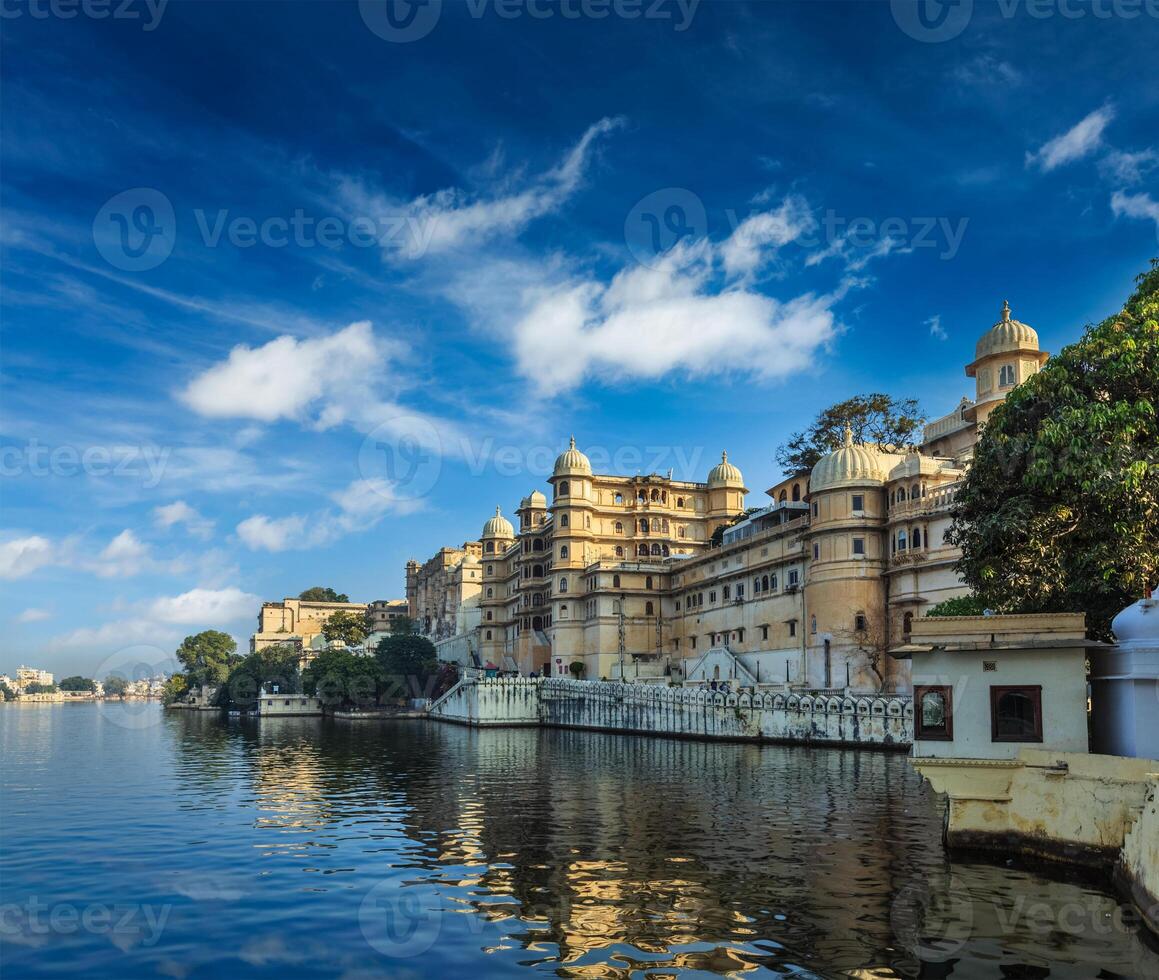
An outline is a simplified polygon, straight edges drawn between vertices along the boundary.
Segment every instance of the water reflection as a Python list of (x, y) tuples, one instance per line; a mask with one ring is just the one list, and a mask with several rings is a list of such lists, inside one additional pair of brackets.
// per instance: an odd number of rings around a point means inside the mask
[[(305, 718), (259, 722), (171, 712), (144, 731), (102, 742), (99, 711), (63, 716), (77, 731), (37, 752), (83, 756), (86, 744), (128, 767), (147, 755), (150, 780), (101, 795), (81, 785), (87, 815), (119, 807), (134, 844), (86, 827), (79, 803), (48, 783), (34, 761), (3, 778), (37, 784), (44, 800), (60, 794), (59, 809), (16, 831), (59, 843), (80, 827), (90, 846), (117, 853), (166, 848), (148, 874), (135, 864), (113, 879), (121, 896), (169, 902), (173, 910), (158, 945), (114, 954), (90, 937), (71, 938), (19, 962), (25, 974), (84, 969), (88, 975), (275, 975), (322, 976), (552, 973), (567, 977), (665, 976), (680, 973), (885, 977), (1126, 977), (1159, 975), (1159, 957), (1106, 889), (1012, 867), (947, 861), (940, 845), (942, 806), (898, 755), (656, 740), (574, 732), (477, 731), (420, 722), (356, 723)], [(5, 868), (4, 901), (31, 888), (84, 894), (101, 880), (83, 859), (63, 875), (46, 843)], [(52, 822), (62, 816), (76, 822), (58, 830)]]

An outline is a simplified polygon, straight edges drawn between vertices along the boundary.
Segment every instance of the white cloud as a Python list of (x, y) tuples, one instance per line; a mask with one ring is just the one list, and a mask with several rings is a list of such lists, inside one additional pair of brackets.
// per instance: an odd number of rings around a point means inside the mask
[(1123, 215), (1134, 218), (1153, 220), (1159, 233), (1159, 202), (1151, 198), (1149, 194), (1143, 193), (1129, 195), (1121, 191), (1117, 191), (1112, 195), (1111, 204), (1112, 210), (1116, 217)]
[(1090, 113), (1068, 131), (1050, 140), (1035, 152), (1026, 154), (1026, 166), (1036, 166), (1046, 172), (1089, 155), (1101, 145), (1103, 132), (1115, 115), (1113, 107), (1106, 106)]
[(40, 536), (34, 535), (0, 543), (0, 578), (11, 580), (21, 578), (54, 561), (53, 546), (49, 540)]
[(964, 85), (982, 88), (995, 86), (1007, 89), (1020, 85), (1023, 80), (1022, 73), (1008, 61), (998, 59), (990, 54), (982, 54), (954, 68), (951, 74), (954, 80)]
[(593, 142), (624, 124), (620, 119), (604, 118), (588, 128), (579, 141), (554, 168), (531, 180), (525, 188), (484, 198), (475, 197), (458, 188), (447, 188), (403, 204), (369, 190), (359, 181), (347, 178), (339, 182), (338, 193), (347, 211), (359, 218), (372, 220), (376, 226), (388, 229), (403, 224), (399, 235), (389, 234), (384, 244), (388, 252), (412, 259), (480, 244), (496, 237), (517, 234), (534, 220), (556, 211), (575, 193), (581, 183)]
[(168, 624), (191, 625), (205, 624), (206, 628), (225, 623), (234, 623), (255, 616), (261, 601), (259, 597), (234, 587), (216, 590), (196, 588), (176, 596), (158, 598), (149, 603), (145, 613), (152, 620)]
[(180, 500), (170, 504), (157, 507), (152, 511), (155, 524), (160, 527), (168, 529), (176, 525), (184, 525), (190, 534), (206, 540), (211, 534), (214, 526), (214, 522), (206, 518), (195, 509), (184, 501)]
[(948, 339), (948, 333), (942, 325), (940, 314), (936, 314), (927, 320), (924, 324), (929, 327), (929, 332), (931, 336), (939, 340), (944, 341)]
[(375, 338), (369, 321), (360, 321), (326, 336), (301, 340), (285, 335), (255, 349), (241, 344), (233, 348), (225, 362), (212, 367), (195, 377), (177, 397), (199, 414), (214, 418), (246, 418), (270, 423), (282, 419), (303, 419), (310, 408), (319, 408), (317, 423), (321, 428), (336, 424), (346, 418), (347, 392), (359, 389), (350, 383), (352, 375), (380, 376), (388, 355), (388, 345)]
[(716, 253), (711, 243), (703, 241), (678, 244), (652, 267), (630, 266), (620, 271), (607, 286), (592, 279), (573, 280), (533, 297), (523, 319), (516, 325), (514, 346), (521, 372), (547, 393), (576, 387), (593, 374), (613, 381), (631, 378), (655, 378), (677, 370), (696, 377), (740, 371), (766, 379), (784, 377), (808, 367), (816, 350), (829, 342), (839, 330), (831, 308), (840, 296), (806, 294), (784, 303), (739, 285), (718, 290), (713, 279)]
[(50, 619), (52, 614), (48, 610), (36, 608), (27, 608), (15, 617), (15, 621), (22, 624), (38, 622)]
[(423, 505), (421, 500), (398, 497), (390, 481), (378, 478), (356, 480), (342, 490), (330, 495), (339, 510), (327, 510), (308, 515), (293, 514), (278, 518), (262, 515), (255, 515), (239, 523), (236, 530), (241, 541), (252, 550), (276, 552), (326, 546), (349, 534), (371, 528), (388, 513), (403, 515), (420, 510)]
[(775, 250), (795, 240), (815, 227), (815, 221), (806, 201), (798, 195), (791, 195), (784, 200), (779, 208), (750, 216), (740, 223), (720, 248), (721, 259), (726, 273), (731, 277), (750, 275), (766, 262)]
[(112, 539), (102, 551), (92, 566), (94, 571), (101, 577), (127, 577), (136, 575), (154, 566), (149, 547), (138, 539), (132, 530), (126, 529)]
[(1159, 153), (1151, 149), (1147, 149), (1137, 152), (1113, 151), (1100, 162), (1100, 168), (1108, 179), (1124, 184), (1135, 184), (1142, 180), (1144, 176), (1159, 165)]

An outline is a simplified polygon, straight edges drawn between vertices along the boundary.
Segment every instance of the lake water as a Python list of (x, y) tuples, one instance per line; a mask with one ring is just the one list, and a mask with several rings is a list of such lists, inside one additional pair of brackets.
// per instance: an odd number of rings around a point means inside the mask
[(344, 977), (516, 976), (613, 977), (769, 973), (802, 977), (1159, 977), (1159, 952), (1129, 909), (1103, 884), (1009, 865), (947, 860), (940, 842), (943, 805), (898, 754), (678, 741), (561, 731), (476, 731), (428, 722), (228, 721), (202, 713), (163, 712), (157, 704), (89, 704), (0, 707), (2, 858), (0, 866), (0, 973), (5, 977)]

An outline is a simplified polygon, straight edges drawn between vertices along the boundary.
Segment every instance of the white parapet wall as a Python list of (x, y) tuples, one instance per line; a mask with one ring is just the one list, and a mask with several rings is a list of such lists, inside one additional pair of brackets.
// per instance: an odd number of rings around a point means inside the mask
[(644, 684), (578, 681), (566, 679), (501, 678), (462, 682), (433, 704), (429, 712), (433, 718), (478, 726), (543, 726), (697, 738), (865, 746), (906, 749), (912, 744), (912, 699), (903, 695), (841, 696), (801, 693), (732, 693)]
[(1159, 933), (1159, 771), (1147, 774), (1147, 784), (1142, 811), (1126, 836), (1115, 872), (1138, 908), (1143, 911), (1152, 929)]

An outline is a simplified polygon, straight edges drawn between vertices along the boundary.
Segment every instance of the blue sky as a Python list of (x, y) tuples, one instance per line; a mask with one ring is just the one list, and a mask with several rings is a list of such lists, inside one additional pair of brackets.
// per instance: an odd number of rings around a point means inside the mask
[(185, 634), (215, 626), (246, 640), (259, 604), (320, 583), (364, 601), (402, 595), (404, 561), (475, 536), (497, 503), (508, 512), (543, 479), (571, 433), (601, 469), (663, 471), (701, 480), (726, 448), (758, 500), (779, 475), (772, 456), (782, 440), (832, 401), (875, 389), (916, 398), (935, 417), (971, 390), (961, 368), (1006, 297), (1052, 351), (1119, 306), (1159, 245), (1159, 85), (1148, 73), (1159, 38), (1159, 9), (1120, 3), (1028, 9), (1015, 0), (917, 9), (899, 2), (569, 4), (446, 2), (388, 18), (382, 3), (127, 3), (122, 12), (10, 2), (2, 19), (3, 491), (0, 537), (4, 671), (26, 661), (63, 673), (98, 673), (125, 661), (159, 662)]

